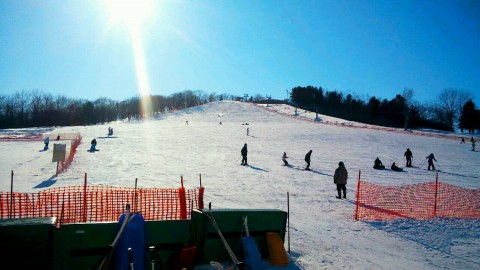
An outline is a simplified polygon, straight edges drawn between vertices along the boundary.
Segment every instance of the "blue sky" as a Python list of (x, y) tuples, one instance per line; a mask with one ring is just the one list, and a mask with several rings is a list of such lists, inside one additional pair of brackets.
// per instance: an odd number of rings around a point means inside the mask
[[(414, 89), (414, 99), (421, 102), (433, 101), (441, 90), (451, 87), (471, 92), (479, 100), (480, 92), (480, 1), (417, 1), (390, 0), (367, 1), (295, 1), (291, 0), (255, 1), (246, 0), (182, 1), (155, 1), (150, 15), (137, 30), (140, 43), (136, 43), (144, 57), (144, 71), (151, 94), (166, 95), (185, 90), (203, 90), (209, 93), (254, 94), (270, 95), (274, 98), (285, 99), (291, 87), (312, 85), (353, 94), (361, 98), (374, 97), (391, 99), (405, 88)], [(138, 95), (140, 90), (133, 36), (124, 23), (114, 22), (103, 1), (61, 0), (0, 0), (0, 94), (8, 94), (23, 90), (39, 89), (56, 95), (61, 94), (71, 97), (93, 99), (105, 97), (121, 100)]]

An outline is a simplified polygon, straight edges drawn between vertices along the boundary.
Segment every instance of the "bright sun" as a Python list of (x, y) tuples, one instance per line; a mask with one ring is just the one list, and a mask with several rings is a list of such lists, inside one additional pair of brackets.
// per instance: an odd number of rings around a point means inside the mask
[(104, 4), (112, 24), (122, 24), (129, 30), (134, 57), (137, 82), (138, 92), (143, 98), (141, 103), (142, 111), (147, 114), (150, 111), (151, 101), (149, 97), (151, 94), (148, 78), (147, 66), (144, 51), (141, 32), (143, 23), (147, 21), (153, 14), (155, 8), (154, 3), (155, 0), (104, 0)]
[(129, 28), (139, 28), (144, 21), (151, 17), (154, 9), (154, 0), (104, 0), (105, 6), (110, 18), (113, 23), (120, 23), (124, 24)]

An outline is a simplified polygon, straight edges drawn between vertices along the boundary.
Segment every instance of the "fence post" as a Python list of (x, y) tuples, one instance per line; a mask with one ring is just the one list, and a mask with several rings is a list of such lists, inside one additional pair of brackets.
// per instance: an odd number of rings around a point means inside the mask
[(136, 212), (137, 210), (137, 201), (138, 203), (137, 197), (138, 199), (137, 192), (137, 184), (138, 178), (136, 178), (135, 181), (134, 197), (134, 203), (133, 212)]
[(12, 219), (13, 209), (13, 179), (14, 173), (12, 169), (11, 174), (11, 184), (10, 201), (10, 205), (9, 218)]
[(202, 185), (201, 173), (200, 175), (200, 186), (199, 191), (198, 204), (198, 208), (200, 209), (204, 209), (204, 199), (203, 201), (204, 195), (204, 188)]
[(186, 202), (186, 198), (185, 189), (183, 185), (183, 176), (181, 176), (181, 186), (179, 189), (179, 193), (180, 211), (180, 219), (187, 219), (187, 215), (186, 210), (187, 212)]
[(361, 174), (361, 170), (359, 170), (357, 185), (356, 197), (355, 210), (355, 220), (358, 220), (358, 212), (360, 196), (360, 182)]
[[(84, 184), (83, 205), (82, 218), (84, 223), (88, 222), (87, 221), (87, 173), (85, 173), (84, 178)], [(62, 210), (63, 212), (63, 209)]]
[(435, 193), (434, 206), (433, 217), (436, 217), (437, 215), (437, 204), (438, 188), (438, 173), (436, 174), (435, 189)]

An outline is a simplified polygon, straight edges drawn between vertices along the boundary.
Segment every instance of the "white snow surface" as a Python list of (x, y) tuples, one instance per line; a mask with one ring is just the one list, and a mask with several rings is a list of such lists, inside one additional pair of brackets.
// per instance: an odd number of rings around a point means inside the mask
[[(454, 139), (423, 136), (374, 129), (367, 125), (321, 115), (319, 121), (312, 121), (317, 115), (298, 110), (299, 115), (295, 116), (295, 109), (287, 105), (256, 105), (232, 101), (219, 101), (175, 112), (157, 115), (144, 119), (88, 126), (41, 128), (36, 130), (48, 134), (79, 132), (83, 138), (73, 162), (67, 171), (55, 177), (56, 164), (51, 162), (54, 140), (50, 144), (50, 150), (43, 152), (43, 141), (0, 141), (0, 171), (1, 191), (10, 191), (10, 174), (14, 172), (13, 191), (35, 193), (48, 188), (83, 184), (87, 172), (89, 185), (133, 186), (137, 177), (139, 187), (178, 188), (182, 174), (186, 188), (198, 187), (200, 173), (205, 191), (205, 203), (212, 202), (213, 208), (248, 209), (265, 208), (287, 210), (287, 191), (290, 195), (290, 242), (289, 265), (285, 267), (274, 267), (269, 264), (268, 269), (480, 269), (480, 219), (451, 219), (439, 218), (427, 220), (402, 219), (393, 221), (357, 221), (353, 219), (354, 199), (359, 171), (363, 180), (385, 185), (400, 185), (434, 181), (436, 173), (426, 170), (425, 157), (433, 152), (438, 160), (439, 180), (470, 189), (480, 189), (480, 152), (472, 151), (466, 134), (466, 145)], [(347, 200), (335, 199), (336, 188), (333, 182), (333, 173), (339, 161), (343, 161), (349, 173)], [(414, 157), (413, 164), (420, 168), (407, 168), (401, 174), (387, 170), (379, 171), (372, 168), (374, 159), (378, 156), (387, 167), (393, 162), (404, 166), (404, 151), (411, 148)], [(250, 167), (240, 166), (240, 150), (244, 143), (248, 144), (248, 161)], [(312, 149), (311, 171), (304, 171), (304, 155)], [(87, 152), (92, 138), (97, 138), (99, 151), (94, 153)], [(294, 167), (282, 166), (282, 152), (287, 153), (289, 163)], [(3, 133), (21, 133), (25, 130), (4, 130)], [(108, 127), (113, 127), (114, 135), (107, 137)], [(327, 124), (343, 122), (344, 126)], [(364, 126), (367, 128), (353, 128), (348, 126)], [(248, 126), (250, 136), (245, 132)]]

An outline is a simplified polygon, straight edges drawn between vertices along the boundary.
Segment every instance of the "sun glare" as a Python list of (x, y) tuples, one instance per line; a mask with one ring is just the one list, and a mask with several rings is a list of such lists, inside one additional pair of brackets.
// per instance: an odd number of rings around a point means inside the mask
[(151, 17), (154, 9), (154, 0), (105, 0), (104, 3), (110, 19), (112, 23), (121, 23), (130, 28), (137, 28), (141, 26), (141, 24)]
[(150, 113), (151, 103), (150, 95), (151, 93), (149, 84), (143, 45), (141, 34), (142, 34), (142, 24), (146, 21), (153, 15), (154, 8), (154, 0), (104, 0), (105, 6), (112, 24), (123, 24), (128, 29), (131, 39), (134, 58), (138, 90), (141, 97), (142, 95), (141, 103), (142, 113), (145, 114)]

